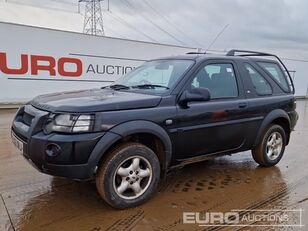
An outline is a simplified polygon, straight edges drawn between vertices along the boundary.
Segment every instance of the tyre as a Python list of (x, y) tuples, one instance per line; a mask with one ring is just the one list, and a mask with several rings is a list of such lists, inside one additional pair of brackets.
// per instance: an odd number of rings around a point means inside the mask
[(268, 167), (276, 165), (281, 159), (284, 153), (286, 142), (286, 134), (284, 129), (279, 125), (271, 125), (266, 131), (264, 134), (260, 143), (253, 151), (252, 149), (252, 155), (255, 161), (260, 165), (266, 167)]
[(121, 145), (109, 153), (108, 154), (106, 159), (100, 164), (96, 178), (96, 187), (101, 197), (111, 206), (115, 208), (121, 209), (138, 206), (148, 200), (156, 191), (160, 178), (160, 164), (156, 154), (150, 148), (138, 143), (125, 143), (127, 144)]

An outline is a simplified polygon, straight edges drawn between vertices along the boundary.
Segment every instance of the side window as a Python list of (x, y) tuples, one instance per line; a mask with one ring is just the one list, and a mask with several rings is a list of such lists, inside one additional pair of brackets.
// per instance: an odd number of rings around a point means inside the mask
[(255, 68), (250, 65), (251, 64), (245, 63), (245, 68), (248, 74), (255, 89), (257, 94), (260, 95), (271, 95), (272, 93), (272, 89), (270, 85), (266, 79), (254, 69)]
[(199, 87), (208, 88), (211, 94), (211, 99), (228, 98), (238, 97), (238, 90), (236, 78), (234, 70), (233, 65), (224, 63), (225, 64), (211, 64), (207, 65), (199, 71), (191, 83), (191, 87)]
[(278, 64), (269, 62), (258, 62), (259, 65), (269, 73), (272, 78), (278, 82), (278, 83), (285, 91), (289, 91), (289, 88), (288, 83), (286, 79), (285, 75)]

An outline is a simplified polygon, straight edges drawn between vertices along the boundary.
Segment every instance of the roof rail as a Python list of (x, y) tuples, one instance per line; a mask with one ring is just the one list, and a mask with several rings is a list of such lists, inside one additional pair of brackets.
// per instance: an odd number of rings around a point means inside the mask
[(204, 52), (187, 52), (186, 54), (190, 55), (195, 54), (203, 54), (203, 55), (208, 53)]
[(288, 77), (290, 83), (289, 85), (291, 86), (293, 94), (295, 93), (295, 89), (293, 81), (291, 76), (287, 68), (280, 58), (277, 55), (268, 53), (254, 51), (244, 50), (237, 50), (233, 49), (235, 50), (231, 50), (225, 55), (230, 56), (236, 56), (236, 54), (237, 53), (245, 53), (243, 54), (237, 55), (238, 56), (246, 57), (251, 56), (259, 56), (268, 57), (272, 57), (276, 58), (283, 67), (285, 72), (287, 73), (287, 77)]
[(225, 55), (230, 56), (235, 56), (235, 53), (245, 53), (247, 54), (237, 55), (240, 56), (275, 56), (277, 55), (261, 52), (256, 51), (242, 50), (237, 50), (233, 49), (235, 50), (231, 50)]

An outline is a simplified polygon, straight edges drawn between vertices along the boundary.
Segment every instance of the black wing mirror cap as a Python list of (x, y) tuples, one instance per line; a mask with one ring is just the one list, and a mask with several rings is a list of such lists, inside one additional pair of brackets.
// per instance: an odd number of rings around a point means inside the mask
[(180, 105), (184, 107), (188, 107), (188, 105), (186, 105), (190, 102), (199, 101), (208, 101), (211, 99), (211, 95), (209, 90), (206, 88), (192, 88), (194, 89), (184, 91), (180, 98), (179, 103)]

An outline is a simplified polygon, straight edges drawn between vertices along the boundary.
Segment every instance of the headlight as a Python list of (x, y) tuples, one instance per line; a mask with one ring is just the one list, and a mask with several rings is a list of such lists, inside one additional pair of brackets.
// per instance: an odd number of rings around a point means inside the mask
[(61, 114), (59, 115), (51, 115), (48, 121), (45, 126), (44, 131), (44, 132), (48, 134), (52, 132), (72, 133), (76, 133), (89, 132), (93, 130), (94, 120), (94, 116), (92, 115), (79, 115), (65, 114)]

